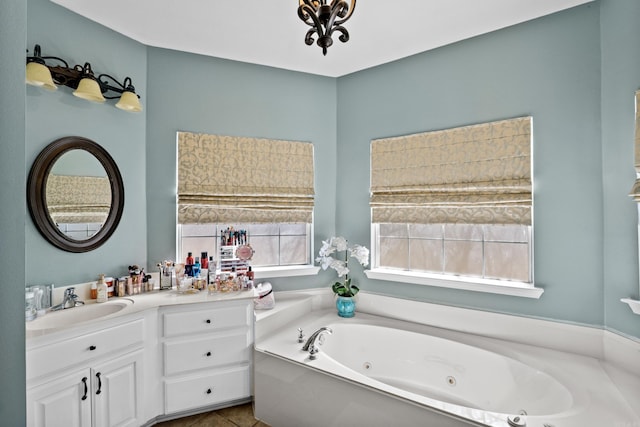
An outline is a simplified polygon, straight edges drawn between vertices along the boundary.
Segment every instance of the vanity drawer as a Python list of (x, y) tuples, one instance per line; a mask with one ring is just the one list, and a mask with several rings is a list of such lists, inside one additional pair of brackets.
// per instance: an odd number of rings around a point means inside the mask
[(173, 381), (165, 380), (165, 413), (170, 413), (208, 406), (251, 396), (250, 385), (250, 365), (226, 370), (217, 374), (195, 377)]
[(142, 344), (144, 337), (144, 328), (143, 319), (133, 321), (112, 327), (97, 332), (61, 340), (57, 342), (28, 350), (26, 354), (27, 380), (50, 374), (55, 374), (69, 367), (77, 367), (84, 365), (86, 361), (125, 349), (129, 349)]
[(189, 371), (219, 367), (233, 364), (248, 363), (250, 359), (251, 341), (250, 333), (248, 329), (238, 333), (203, 337), (189, 340), (169, 341), (164, 343), (164, 375), (172, 375)]
[(210, 332), (245, 326), (249, 326), (252, 324), (253, 306), (247, 303), (232, 305), (220, 307), (210, 307), (203, 309), (193, 311), (167, 312), (163, 313), (163, 333), (165, 337), (177, 336), (187, 334)]

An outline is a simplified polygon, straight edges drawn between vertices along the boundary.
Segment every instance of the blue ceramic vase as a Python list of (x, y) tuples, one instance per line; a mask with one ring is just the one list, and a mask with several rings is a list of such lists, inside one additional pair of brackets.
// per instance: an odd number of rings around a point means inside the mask
[(337, 296), (336, 302), (336, 306), (338, 314), (341, 317), (349, 318), (354, 317), (356, 305), (354, 297), (349, 297)]

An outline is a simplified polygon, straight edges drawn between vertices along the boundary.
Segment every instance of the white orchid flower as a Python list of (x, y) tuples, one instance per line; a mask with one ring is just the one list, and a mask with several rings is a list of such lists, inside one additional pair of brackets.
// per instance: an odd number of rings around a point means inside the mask
[(328, 241), (324, 241), (322, 242), (323, 244), (319, 251), (319, 255), (322, 257), (326, 257), (335, 252), (335, 248), (331, 243), (331, 239)]
[(331, 264), (336, 261), (333, 257), (329, 256), (321, 256), (315, 259), (317, 263), (318, 261), (321, 265), (321, 269), (325, 270), (333, 265)]
[[(322, 246), (315, 261), (319, 263), (324, 271), (328, 268), (334, 269), (337, 273), (339, 278), (343, 278), (343, 282), (338, 281), (332, 286), (334, 293), (343, 296), (354, 296), (360, 289), (356, 286), (351, 284), (351, 278), (349, 277), (348, 258), (351, 257), (356, 258), (359, 263), (363, 266), (367, 266), (369, 262), (369, 251), (366, 247), (359, 245), (348, 246), (347, 240), (341, 236), (332, 237), (326, 241), (322, 240)], [(337, 257), (344, 259), (338, 259), (334, 258), (333, 253)], [(344, 252), (339, 255), (338, 252)]]
[(339, 260), (333, 260), (331, 263), (330, 267), (334, 269), (338, 273), (338, 277), (342, 277), (349, 273), (349, 269), (347, 267), (346, 262)]
[(367, 266), (369, 261), (369, 251), (366, 247), (359, 245), (355, 245), (349, 249), (350, 256), (356, 258), (362, 266)]
[(347, 250), (347, 241), (344, 237), (338, 236), (339, 237), (335, 237), (331, 238), (330, 242), (332, 246), (334, 246), (337, 251), (343, 251)]

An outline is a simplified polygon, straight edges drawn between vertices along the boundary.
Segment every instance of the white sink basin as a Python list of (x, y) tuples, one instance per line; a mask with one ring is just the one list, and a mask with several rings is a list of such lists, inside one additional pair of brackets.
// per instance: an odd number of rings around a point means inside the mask
[(71, 326), (83, 322), (99, 319), (119, 312), (134, 303), (132, 299), (122, 298), (117, 300), (99, 304), (92, 301), (81, 306), (55, 311), (50, 311), (45, 315), (26, 323), (26, 329), (31, 331), (62, 328)]

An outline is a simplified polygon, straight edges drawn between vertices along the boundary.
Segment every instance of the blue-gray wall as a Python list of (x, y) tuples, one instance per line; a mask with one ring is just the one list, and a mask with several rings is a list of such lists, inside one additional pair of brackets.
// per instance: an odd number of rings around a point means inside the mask
[[(3, 148), (0, 171), (4, 187), (0, 229), (4, 291), (0, 310), (2, 354), (0, 417), (6, 425), (22, 425), (24, 420), (22, 284), (51, 283), (66, 285), (94, 279), (99, 272), (116, 275), (132, 262), (150, 266), (163, 259), (175, 257), (175, 132), (179, 130), (310, 141), (316, 146), (316, 187), (315, 240), (317, 249), (322, 239), (339, 232), (354, 242), (369, 244), (368, 173), (370, 139), (529, 114), (534, 116), (535, 280), (546, 292), (537, 300), (365, 280), (357, 274), (363, 289), (398, 296), (604, 327), (640, 338), (640, 320), (618, 299), (639, 296), (637, 220), (634, 203), (626, 196), (633, 180), (633, 92), (640, 87), (640, 54), (638, 50), (640, 5), (636, 0), (604, 0), (337, 79), (327, 78), (143, 46), (45, 0), (18, 1), (6, 0), (0, 4), (0, 46), (3, 56), (0, 84), (0, 136)], [(102, 248), (88, 254), (67, 254), (44, 242), (25, 213), (24, 194), (27, 171), (39, 150), (58, 137), (76, 134), (90, 138), (104, 146), (117, 161), (125, 181), (126, 197), (124, 219), (115, 234)], [(67, 87), (50, 94), (23, 85), (24, 49), (40, 42), (44, 55), (57, 55), (74, 62), (90, 61), (95, 70), (133, 79), (146, 110), (141, 114), (128, 114), (108, 105), (91, 104), (73, 97)], [(332, 276), (327, 272), (316, 277), (272, 280), (277, 289), (308, 288), (327, 284)], [(21, 268), (23, 260), (35, 261)]]
[(602, 129), (604, 232), (603, 248), (604, 276), (604, 323), (607, 328), (640, 337), (640, 316), (632, 314), (627, 306), (621, 308), (620, 297), (639, 298), (638, 277), (637, 209), (628, 196), (635, 174), (632, 165), (634, 150), (632, 142), (634, 135), (634, 92), (640, 88), (640, 2), (636, 0), (607, 0), (602, 2), (601, 12), (602, 90)]
[[(45, 242), (29, 218), (25, 229), (27, 258), (38, 261), (27, 267), (26, 276), (28, 285), (53, 283), (57, 286), (73, 284), (96, 280), (99, 273), (115, 276), (126, 274), (128, 266), (134, 264), (146, 265), (147, 238), (146, 233), (146, 112), (132, 114), (115, 108), (115, 99), (102, 104), (92, 103), (72, 95), (72, 89), (61, 86), (55, 93), (27, 85), (26, 159), (27, 171), (37, 155), (46, 145), (63, 136), (78, 135), (94, 140), (109, 152), (119, 167), (125, 185), (125, 200), (123, 217), (115, 233), (105, 244), (96, 250), (85, 254), (74, 254), (63, 251)], [(146, 47), (67, 10), (47, 0), (28, 0), (28, 26), (27, 47), (31, 53), (35, 44), (40, 44), (43, 56), (59, 56), (72, 65), (90, 62), (95, 74), (106, 73), (122, 81), (129, 76), (141, 97), (142, 105), (147, 108), (147, 84)]]
[[(155, 48), (150, 48), (148, 55), (148, 112), (147, 175), (148, 247), (149, 263), (156, 263), (166, 259), (175, 259), (176, 236), (175, 232), (176, 216), (176, 131), (186, 131), (313, 142), (316, 174), (315, 227), (316, 243), (335, 231), (334, 215), (335, 209), (337, 121), (336, 114), (336, 83), (335, 79)], [(327, 283), (318, 277), (277, 281), (280, 289), (315, 286)]]
[(597, 3), (559, 13), (339, 79), (339, 180), (345, 184), (337, 189), (338, 206), (348, 203), (354, 208), (337, 212), (338, 229), (352, 240), (367, 241), (369, 227), (367, 222), (359, 220), (368, 214), (369, 143), (371, 139), (445, 128), (526, 115), (533, 115), (534, 236), (535, 282), (546, 290), (540, 300), (377, 281), (367, 282), (365, 289), (377, 292), (458, 305), (599, 325), (603, 323), (602, 299), (603, 295), (602, 247), (603, 229), (601, 178), (599, 7)]
[(627, 296), (638, 297), (638, 267), (635, 204), (627, 195), (633, 180), (633, 94), (638, 85), (638, 2), (609, 0), (586, 5), (338, 79), (338, 174), (337, 206), (350, 206), (336, 211), (338, 231), (353, 240), (369, 242), (368, 208), (369, 140), (525, 115), (533, 115), (535, 282), (546, 290), (539, 300), (455, 290), (360, 279), (364, 289), (390, 295), (597, 326), (601, 325), (631, 335), (640, 336), (640, 319), (618, 300)]
[(24, 233), (26, 208), (24, 189), (26, 185), (25, 156), (25, 108), (24, 61), (27, 14), (25, 1), (19, 0), (3, 0), (0, 4), (0, 52), (2, 56), (0, 63), (0, 144), (2, 151), (0, 158), (0, 179), (2, 183), (0, 211), (0, 269), (3, 273), (0, 282), (2, 296), (0, 302), (0, 384), (2, 391), (0, 395), (0, 423), (9, 426), (25, 426), (25, 387), (24, 314), (23, 310), (25, 274), (25, 237)]
[(638, 266), (635, 204), (627, 195), (634, 178), (633, 161), (633, 94), (638, 85), (638, 2), (609, 0), (589, 4), (338, 79), (338, 173), (337, 206), (350, 206), (336, 211), (338, 231), (353, 241), (369, 241), (368, 211), (369, 140), (525, 115), (533, 115), (535, 282), (546, 290), (539, 300), (379, 281), (363, 281), (365, 290), (409, 298), (592, 325), (601, 326), (640, 337), (640, 321), (619, 298), (638, 295)]

